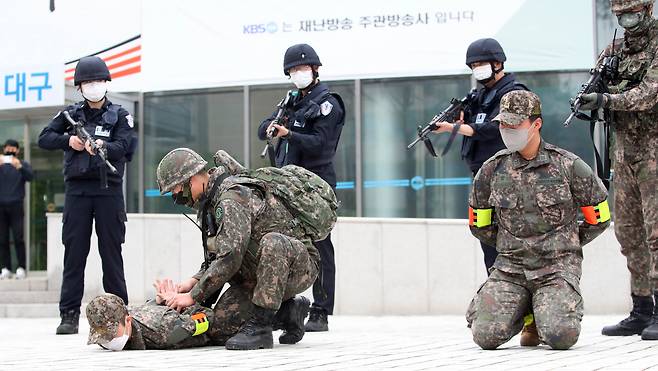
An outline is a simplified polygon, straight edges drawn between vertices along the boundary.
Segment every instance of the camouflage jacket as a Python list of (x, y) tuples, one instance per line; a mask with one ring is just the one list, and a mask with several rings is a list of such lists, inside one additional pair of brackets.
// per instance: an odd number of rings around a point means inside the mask
[[(207, 240), (210, 263), (206, 270), (204, 266), (195, 276), (199, 281), (190, 292), (196, 302), (201, 303), (223, 287), (225, 283), (247, 281), (256, 284), (256, 271), (260, 256), (260, 241), (265, 234), (275, 232), (297, 239), (305, 243), (310, 256), (319, 262), (319, 254), (301, 225), (292, 215), (284, 204), (271, 194), (263, 194), (261, 190), (240, 184), (240, 174), (225, 178), (211, 199), (213, 214), (215, 236), (210, 236)], [(211, 168), (207, 194), (211, 190), (220, 172)]]
[(524, 274), (527, 279), (534, 279), (551, 273), (566, 271), (581, 277), (582, 247), (603, 232), (610, 221), (593, 225), (578, 221), (580, 207), (598, 205), (606, 200), (607, 192), (600, 180), (594, 175), (590, 167), (576, 155), (542, 141), (537, 156), (531, 160), (525, 160), (519, 153), (505, 150), (499, 152), (486, 162), (476, 176), (469, 200), (472, 209), (493, 209), (492, 225), (482, 227), (470, 226), (473, 235), (487, 244), (495, 244), (499, 254), (493, 267), (509, 273)]
[[(644, 34), (635, 36), (627, 35), (622, 39), (616, 40), (614, 54), (618, 55), (620, 59), (618, 71), (618, 79), (609, 83), (610, 98), (609, 107), (613, 114), (612, 120), (615, 130), (615, 154), (617, 160), (634, 162), (643, 158), (648, 152), (655, 151), (658, 147), (658, 57), (658, 20), (654, 20), (652, 24)], [(612, 43), (601, 55), (608, 55), (612, 54)]]
[(180, 314), (175, 310), (164, 305), (157, 305), (153, 300), (141, 305), (128, 306), (128, 313), (133, 318), (131, 336), (124, 349), (142, 350), (147, 349), (175, 349), (209, 345), (211, 341), (206, 333), (201, 333), (195, 336), (197, 329), (197, 324), (192, 317), (194, 314), (201, 313), (205, 314), (209, 325), (204, 328), (209, 328), (213, 321), (214, 316), (212, 310), (198, 305), (192, 305)]

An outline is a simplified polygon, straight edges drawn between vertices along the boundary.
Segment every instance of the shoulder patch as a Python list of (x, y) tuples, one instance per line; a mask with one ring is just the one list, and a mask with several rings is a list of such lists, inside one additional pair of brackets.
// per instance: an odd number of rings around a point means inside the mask
[(218, 205), (215, 210), (215, 222), (219, 224), (222, 219), (224, 212), (223, 207), (220, 205)]
[(130, 128), (133, 128), (134, 126), (134, 122), (133, 118), (129, 113), (126, 117), (127, 122)]
[(333, 106), (329, 101), (326, 101), (320, 105), (322, 115), (327, 116), (332, 110)]

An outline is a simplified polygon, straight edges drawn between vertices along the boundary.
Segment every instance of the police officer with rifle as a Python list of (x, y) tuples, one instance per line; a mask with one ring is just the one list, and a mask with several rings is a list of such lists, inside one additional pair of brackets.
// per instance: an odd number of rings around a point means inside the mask
[(65, 246), (63, 277), (59, 307), (61, 322), (57, 329), (56, 334), (77, 334), (81, 301), (84, 290), (84, 271), (89, 250), (93, 221), (96, 230), (103, 271), (103, 284), (105, 292), (117, 295), (127, 304), (128, 300), (121, 250), (125, 237), (126, 216), (122, 184), (125, 165), (131, 159), (137, 143), (133, 130), (133, 118), (124, 108), (106, 99), (107, 81), (111, 80), (110, 73), (104, 61), (97, 56), (80, 58), (74, 73), (74, 81), (85, 100), (69, 106), (56, 115), (39, 136), (38, 145), (45, 150), (64, 150), (65, 202), (63, 216), (62, 240)]

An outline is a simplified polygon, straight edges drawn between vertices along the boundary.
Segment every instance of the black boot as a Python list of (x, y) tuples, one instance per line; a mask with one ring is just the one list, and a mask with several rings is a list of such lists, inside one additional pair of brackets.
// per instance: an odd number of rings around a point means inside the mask
[(627, 336), (639, 334), (642, 334), (643, 330), (650, 324), (654, 308), (653, 298), (650, 296), (638, 296), (632, 295), (633, 304), (633, 308), (629, 316), (617, 324), (611, 326), (607, 326), (602, 329), (602, 335), (611, 336)]
[(236, 335), (227, 340), (225, 345), (227, 350), (245, 350), (268, 349), (273, 348), (272, 328), (272, 324), (276, 311), (254, 305), (251, 315), (251, 318), (244, 323)]
[(284, 329), (284, 330), (279, 339), (279, 344), (295, 344), (301, 340), (305, 334), (304, 321), (309, 312), (310, 302), (305, 296), (300, 296), (289, 299), (283, 302), (274, 319), (274, 330)]
[(309, 319), (305, 326), (305, 331), (310, 332), (319, 332), (328, 331), (328, 317), (327, 313), (324, 309), (317, 307), (312, 307), (310, 311)]
[(60, 313), (61, 321), (60, 325), (57, 328), (56, 333), (57, 335), (68, 334), (78, 334), (79, 313), (73, 309), (69, 311)]
[[(641, 336), (642, 340), (658, 340), (658, 304), (654, 308), (653, 316), (651, 318), (649, 325), (642, 331)], [(654, 299), (658, 301), (658, 291), (654, 291)]]

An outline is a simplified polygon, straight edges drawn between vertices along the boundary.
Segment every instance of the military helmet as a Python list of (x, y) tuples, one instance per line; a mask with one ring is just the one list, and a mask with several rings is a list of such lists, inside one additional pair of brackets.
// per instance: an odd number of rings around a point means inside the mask
[(466, 65), (470, 67), (471, 64), (477, 62), (487, 62), (496, 61), (502, 63), (506, 61), (506, 56), (503, 49), (497, 40), (490, 38), (483, 38), (475, 41), (470, 44), (467, 50), (466, 57)]
[(96, 56), (88, 56), (80, 59), (75, 69), (74, 78), (74, 84), (77, 86), (84, 82), (98, 80), (111, 81), (111, 76), (108, 68), (105, 62), (100, 58)]
[(310, 45), (306, 44), (297, 44), (288, 48), (285, 53), (284, 58), (283, 66), (284, 74), (289, 76), (289, 69), (301, 65), (310, 65), (321, 66), (322, 64), (320, 61), (319, 57), (315, 51)]
[(103, 294), (93, 299), (89, 303), (86, 309), (87, 319), (90, 326), (90, 331), (87, 344), (104, 344), (110, 342), (116, 335), (119, 326), (124, 320), (128, 313), (127, 309), (123, 300), (119, 297), (113, 294)]
[(188, 148), (178, 148), (171, 151), (163, 157), (158, 166), (156, 171), (157, 175), (157, 180), (160, 191), (163, 195), (168, 192), (172, 191), (175, 186), (182, 183), (203, 170), (207, 162), (196, 152)]
[(653, 4), (655, 0), (610, 0), (611, 9), (613, 13), (621, 13), (632, 9), (641, 6), (645, 6)]

